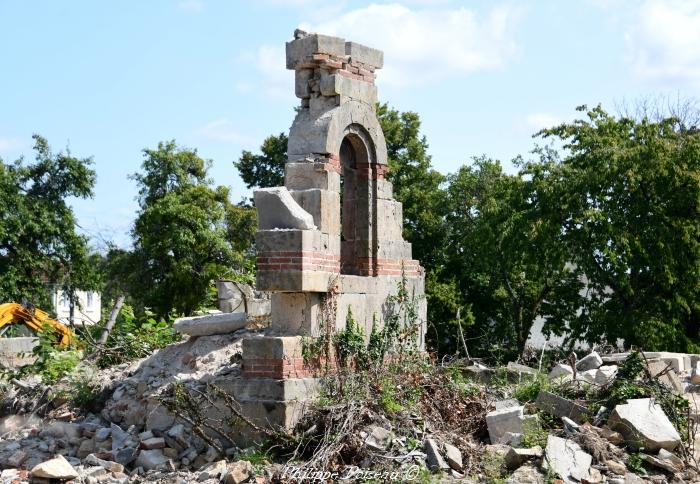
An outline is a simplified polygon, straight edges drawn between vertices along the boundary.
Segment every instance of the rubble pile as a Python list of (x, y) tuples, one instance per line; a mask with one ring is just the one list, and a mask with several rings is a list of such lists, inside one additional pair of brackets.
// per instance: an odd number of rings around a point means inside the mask
[[(476, 363), (414, 376), (412, 383), (425, 390), (413, 407), (391, 412), (382, 403), (370, 400), (315, 408), (284, 444), (316, 450), (295, 460), (306, 464), (300, 469), (289, 467), (286, 456), (275, 460), (253, 448), (228, 447), (217, 450), (159, 404), (159, 393), (173, 381), (195, 385), (239, 375), (241, 339), (261, 334), (243, 328), (233, 333), (197, 336), (167, 347), (144, 360), (103, 370), (106, 399), (100, 412), (63, 412), (44, 419), (36, 414), (11, 415), (0, 421), (0, 483), (51, 482), (98, 483), (154, 482), (169, 483), (203, 483), (284, 482), (313, 469), (373, 469), (406, 477), (417, 469), (438, 474), (441, 481), (528, 483), (544, 483), (558, 477), (563, 483), (700, 482), (696, 464), (700, 456), (700, 440), (696, 442), (694, 428), (698, 415), (698, 365), (696, 356), (647, 354), (642, 357), (644, 372), (629, 382), (628, 355), (600, 355), (594, 351), (580, 360), (555, 363), (545, 374), (515, 362), (500, 370)], [(657, 385), (664, 397), (632, 395), (606, 407), (623, 382), (630, 387), (636, 380), (640, 387)], [(686, 416), (669, 413), (666, 396), (681, 398), (690, 403)], [(504, 371), (510, 382), (505, 387), (487, 380)], [(528, 385), (539, 388), (533, 397), (525, 399), (517, 389)], [(449, 383), (456, 368), (467, 378), (456, 384)]]

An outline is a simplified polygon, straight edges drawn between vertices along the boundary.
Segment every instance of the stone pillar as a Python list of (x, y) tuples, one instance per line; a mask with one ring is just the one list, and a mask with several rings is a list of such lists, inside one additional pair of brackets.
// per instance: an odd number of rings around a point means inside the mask
[[(290, 131), (284, 187), (256, 191), (255, 200), (259, 221), (259, 230), (256, 236), (257, 262), (257, 290), (271, 291), (272, 334), (243, 341), (243, 379), (256, 379), (262, 389), (273, 386), (287, 390), (264, 394), (247, 392), (248, 406), (259, 421), (286, 427), (293, 425), (302, 412), (305, 401), (315, 398), (316, 370), (305, 365), (302, 355), (302, 338), (319, 336), (321, 325), (340, 331), (344, 326), (349, 308), (368, 337), (374, 320), (381, 325), (388, 315), (387, 297), (396, 293), (401, 277), (405, 276), (409, 289), (420, 301), (420, 324), (419, 347), (423, 346), (425, 329), (424, 273), (418, 262), (411, 257), (411, 245), (402, 239), (402, 205), (393, 199), (392, 186), (385, 178), (387, 167), (386, 143), (375, 113), (377, 98), (376, 71), (384, 65), (381, 51), (339, 38), (296, 31), (294, 40), (286, 44), (286, 67), (295, 71), (295, 92), (302, 102)], [(327, 315), (332, 321), (322, 321), (324, 295), (333, 287), (337, 297), (336, 314)]]

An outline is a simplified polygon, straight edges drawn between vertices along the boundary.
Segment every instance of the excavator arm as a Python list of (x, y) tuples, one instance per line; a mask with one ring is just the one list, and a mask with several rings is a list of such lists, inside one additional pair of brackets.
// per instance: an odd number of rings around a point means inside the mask
[(57, 341), (60, 346), (67, 346), (71, 344), (73, 340), (73, 333), (69, 327), (51, 318), (48, 313), (38, 308), (29, 309), (20, 304), (14, 303), (0, 304), (0, 330), (6, 326), (19, 323), (23, 324), (36, 333), (43, 333), (45, 325), (48, 325), (57, 336)]

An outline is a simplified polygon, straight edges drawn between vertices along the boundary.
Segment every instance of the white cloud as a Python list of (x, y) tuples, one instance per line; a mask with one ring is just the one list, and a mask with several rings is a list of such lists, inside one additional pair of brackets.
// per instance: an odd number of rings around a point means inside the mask
[(549, 128), (557, 125), (562, 123), (561, 119), (551, 114), (547, 113), (534, 113), (527, 115), (525, 121), (528, 128), (538, 131), (545, 128)]
[[(285, 45), (275, 46), (264, 45), (259, 47), (254, 55), (244, 55), (241, 60), (244, 62), (251, 62), (256, 68), (263, 80), (264, 94), (280, 98), (295, 99), (294, 94), (294, 75), (293, 71), (286, 70)], [(251, 85), (251, 82), (239, 82), (239, 86)]]
[(177, 8), (183, 11), (194, 13), (198, 13), (204, 10), (205, 5), (203, 0), (182, 0), (177, 3)]
[(0, 152), (14, 151), (20, 149), (23, 145), (22, 141), (18, 138), (0, 137)]
[[(518, 16), (517, 10), (509, 6), (494, 7), (482, 17), (472, 10), (464, 8), (424, 8), (414, 9), (395, 3), (383, 5), (374, 4), (343, 13), (325, 16), (322, 20), (302, 23), (301, 28), (308, 31), (339, 36), (383, 50), (385, 54), (385, 64), (378, 77), (378, 83), (394, 86), (422, 85), (450, 77), (503, 69), (518, 49), (512, 35)], [(291, 72), (285, 70), (284, 45), (259, 47), (255, 60), (258, 70), (266, 80), (268, 94), (287, 95), (292, 92), (293, 83)], [(420, 0), (425, 4), (442, 4), (441, 0)]]
[(676, 0), (664, 1), (652, 0), (644, 3), (638, 10), (634, 24), (627, 32), (627, 40), (630, 51), (630, 58), (634, 72), (643, 77), (664, 80), (678, 80), (700, 83), (700, 0)]
[(351, 11), (318, 24), (304, 25), (305, 30), (340, 36), (381, 49), (385, 52), (385, 66), (379, 77), (379, 81), (398, 86), (427, 83), (449, 77), (503, 69), (510, 58), (517, 52), (517, 46), (511, 35), (518, 16), (517, 11), (509, 6), (494, 7), (483, 17), (466, 8), (448, 9), (424, 9), (414, 10), (401, 4), (373, 5)]
[(237, 130), (229, 119), (225, 118), (221, 118), (211, 122), (196, 130), (196, 134), (204, 138), (220, 142), (240, 144), (250, 144), (252, 141), (250, 137)]

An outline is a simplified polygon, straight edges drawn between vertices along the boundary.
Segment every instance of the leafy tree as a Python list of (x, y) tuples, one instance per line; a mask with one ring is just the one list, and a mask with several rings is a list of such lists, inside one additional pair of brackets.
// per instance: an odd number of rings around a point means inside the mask
[(241, 177), (246, 184), (247, 188), (259, 187), (260, 188), (279, 186), (284, 185), (285, 164), (287, 160), (287, 148), (288, 138), (285, 133), (278, 134), (280, 135), (267, 137), (263, 142), (260, 149), (262, 154), (255, 154), (244, 150), (239, 160), (234, 162), (234, 165), (238, 170)]
[(0, 301), (27, 301), (48, 309), (51, 305), (46, 281), (54, 283), (70, 294), (74, 294), (76, 289), (93, 289), (97, 284), (97, 278), (86, 237), (77, 233), (75, 216), (68, 202), (71, 197), (91, 198), (96, 176), (90, 158), (78, 159), (69, 152), (52, 153), (47, 140), (38, 135), (34, 135), (35, 162), (28, 164), (21, 158), (13, 163), (7, 164), (0, 160)]
[(550, 178), (550, 212), (560, 223), (571, 260), (588, 279), (589, 295), (581, 318), (570, 329), (575, 337), (579, 335), (590, 341), (623, 338), (627, 344), (635, 344), (650, 349), (697, 351), (700, 343), (700, 153), (700, 132), (676, 118), (653, 120), (611, 116), (600, 107), (589, 110), (584, 106), (587, 118), (542, 131), (541, 137), (563, 143), (564, 158), (552, 154), (549, 161), (530, 168), (534, 176)]
[(230, 201), (228, 188), (214, 185), (207, 175), (211, 162), (201, 159), (195, 150), (179, 149), (173, 141), (159, 144), (156, 150), (144, 149), (143, 172), (132, 176), (139, 186), (139, 213), (133, 229), (134, 249), (129, 261), (132, 272), (130, 283), (131, 296), (154, 311), (157, 316), (164, 317), (173, 311), (177, 314), (191, 314), (207, 297), (207, 290), (213, 280), (221, 277), (239, 275), (252, 265), (249, 260), (254, 228), (255, 215), (250, 208), (233, 205)]
[(500, 163), (482, 157), (475, 159), (473, 166), (463, 166), (457, 174), (450, 176), (449, 192), (450, 208), (447, 223), (450, 228), (449, 243), (446, 248), (449, 260), (447, 272), (458, 281), (460, 291), (470, 305), (481, 332), (483, 350), (495, 346), (522, 352), (536, 318), (550, 316), (560, 322), (575, 317), (581, 284), (577, 273), (567, 261), (567, 254), (560, 242), (560, 226), (543, 216), (536, 193), (540, 183), (518, 176), (503, 173)]

